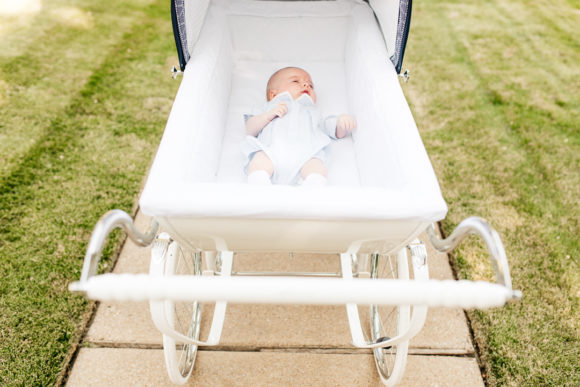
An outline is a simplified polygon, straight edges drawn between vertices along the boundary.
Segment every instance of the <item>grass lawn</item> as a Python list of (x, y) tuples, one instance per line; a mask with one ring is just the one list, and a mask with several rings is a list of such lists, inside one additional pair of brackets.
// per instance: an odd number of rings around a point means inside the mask
[[(442, 225), (447, 234), (466, 216), (477, 215), (487, 218), (502, 236), (511, 266), (514, 287), (525, 292), (522, 302), (492, 311), (468, 311), (489, 385), (580, 385), (579, 272), (580, 122), (580, 3), (576, 0), (525, 0), (461, 1), (428, 0), (414, 2), (412, 26), (404, 66), (411, 69), (412, 79), (404, 88), (448, 204), (450, 213)], [(169, 78), (169, 67), (177, 63), (169, 15), (169, 0), (53, 0), (44, 2), (41, 12), (0, 18), (0, 341), (0, 385), (48, 385), (56, 383), (92, 309), (90, 303), (66, 290), (69, 282), (78, 279), (89, 235), (97, 219), (110, 208), (135, 211), (136, 199), (161, 136), (178, 84)], [(473, 237), (451, 256), (459, 278), (493, 279), (484, 246)], [(104, 270), (108, 269), (122, 238), (118, 232), (105, 252)]]
[[(450, 210), (442, 228), (448, 235), (465, 216), (476, 215), (487, 218), (501, 235), (510, 261), (514, 287), (524, 292), (523, 300), (504, 309), (468, 312), (480, 351), (489, 385), (580, 385), (580, 338), (578, 305), (579, 285), (580, 157), (580, 1), (444, 1), (414, 1), (412, 27), (405, 65), (412, 69), (413, 80), (404, 87)], [(460, 278), (493, 279), (483, 244), (471, 240), (454, 253), (452, 259)]]
[[(58, 1), (44, 2), (41, 13), (0, 19), (0, 339), (0, 385), (50, 385), (56, 382), (72, 344), (81, 332), (90, 307), (82, 298), (67, 292), (68, 283), (79, 276), (86, 244), (95, 223), (108, 209), (119, 208), (131, 212), (162, 133), (178, 83), (171, 80), (169, 70), (176, 60), (169, 16), (169, 2), (144, 0)], [(112, 243), (105, 255), (111, 258), (118, 243)]]

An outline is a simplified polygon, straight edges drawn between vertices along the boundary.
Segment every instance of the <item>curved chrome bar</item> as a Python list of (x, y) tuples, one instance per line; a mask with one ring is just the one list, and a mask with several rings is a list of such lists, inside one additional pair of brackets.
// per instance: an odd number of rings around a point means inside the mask
[(92, 233), (83, 264), (80, 281), (84, 282), (90, 277), (96, 274), (104, 245), (107, 237), (114, 228), (121, 227), (135, 243), (141, 246), (148, 246), (153, 240), (159, 228), (158, 222), (153, 219), (149, 233), (141, 233), (135, 226), (131, 217), (125, 212), (121, 210), (111, 210), (102, 216), (97, 223)]
[[(428, 238), (435, 249), (441, 252), (448, 252), (456, 248), (462, 240), (471, 234), (475, 234), (483, 239), (489, 252), (496, 276), (496, 282), (503, 285), (512, 291), (512, 285), (508, 262), (503, 245), (498, 233), (484, 219), (477, 217), (470, 217), (463, 220), (456, 228), (448, 238), (441, 240), (436, 232), (433, 223), (428, 227), (426, 231)], [(517, 291), (513, 291), (515, 300), (521, 298), (521, 292)]]

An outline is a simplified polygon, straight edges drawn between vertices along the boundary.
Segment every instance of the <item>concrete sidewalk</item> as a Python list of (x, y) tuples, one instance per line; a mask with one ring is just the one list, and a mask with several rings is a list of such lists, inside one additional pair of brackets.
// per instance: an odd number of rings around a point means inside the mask
[[(381, 386), (371, 350), (359, 350), (350, 345), (351, 338), (344, 306), (228, 305), (222, 338), (219, 346), (199, 349), (190, 385), (209, 386), (287, 385), (298, 386)], [(165, 370), (161, 333), (153, 326), (147, 303), (128, 303), (120, 304), (102, 303), (98, 308), (69, 376), (67, 386), (171, 386)], [(428, 311), (427, 321), (422, 331), (411, 341), (405, 374), (400, 386), (484, 386), (462, 310), (433, 308)], [(298, 254), (291, 258), (286, 254), (237, 254), (234, 261), (235, 269), (270, 270), (279, 269), (271, 264), (283, 265), (285, 271), (339, 271), (338, 256)], [(129, 239), (124, 247), (114, 271), (118, 273), (147, 273), (149, 264), (149, 248), (138, 248)], [(453, 279), (446, 255), (429, 250), (430, 277), (436, 279)], [(144, 216), (138, 214), (136, 221), (140, 230), (146, 229), (150, 221)]]

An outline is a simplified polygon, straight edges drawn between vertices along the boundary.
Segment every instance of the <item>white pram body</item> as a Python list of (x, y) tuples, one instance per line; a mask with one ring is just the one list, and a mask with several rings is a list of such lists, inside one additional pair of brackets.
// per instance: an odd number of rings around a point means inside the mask
[[(183, 244), (200, 247), (204, 250), (234, 250), (345, 252), (355, 245), (359, 252), (395, 252), (413, 239), (431, 223), (443, 219), (447, 210), (431, 165), (427, 156), (371, 8), (364, 2), (344, 1), (301, 2), (223, 1), (212, 4), (189, 62), (156, 158), (140, 201), (143, 212), (156, 217), (168, 232)], [(351, 137), (335, 141), (329, 146), (328, 187), (316, 189), (288, 186), (255, 187), (245, 184), (244, 158), (239, 147), (245, 136), (243, 114), (265, 101), (265, 86), (270, 75), (278, 69), (287, 66), (303, 67), (312, 75), (318, 95), (318, 105), (322, 112), (347, 112), (357, 117), (358, 129)]]
[[(439, 241), (431, 224), (444, 218), (447, 211), (438, 183), (399, 83), (401, 52), (401, 25), (410, 9), (410, 2), (385, 0), (289, 1), (222, 0), (173, 1), (174, 26), (180, 36), (183, 79), (140, 201), (141, 210), (159, 223), (164, 232), (154, 240), (150, 276), (95, 275), (105, 237), (112, 228), (122, 225), (131, 237), (146, 246), (157, 234), (156, 224), (147, 236), (136, 231), (129, 216), (119, 211), (106, 214), (97, 225), (87, 252), (81, 280), (70, 287), (94, 299), (149, 300), (154, 323), (164, 333), (164, 347), (169, 375), (173, 382), (184, 383), (190, 375), (197, 346), (218, 344), (227, 302), (346, 304), (354, 346), (373, 349), (381, 379), (387, 384), (395, 384), (403, 372), (409, 339), (422, 328), (428, 306), (487, 307), (502, 305), (519, 294), (512, 290), (505, 254), (498, 236), (485, 222), (470, 217), (447, 240)], [(288, 66), (302, 67), (312, 75), (318, 95), (318, 106), (323, 114), (349, 113), (355, 116), (359, 127), (351, 135), (328, 146), (328, 186), (320, 187), (247, 185), (244, 170), (245, 160), (240, 148), (245, 135), (243, 114), (264, 103), (266, 82), (273, 71)], [(443, 252), (454, 248), (469, 232), (482, 236), (489, 247), (500, 284), (428, 281), (426, 249), (415, 238), (426, 230), (434, 246)], [(233, 251), (319, 252), (340, 254), (342, 277), (337, 279), (264, 277), (236, 278), (232, 276)], [(211, 330), (205, 342), (199, 338), (201, 302), (215, 303)], [(356, 304), (370, 304), (370, 335), (363, 334)], [(182, 303), (188, 307), (186, 328), (180, 326)], [(393, 325), (388, 330), (381, 309), (384, 305)], [(181, 262), (192, 260), (188, 270), (182, 270)], [(398, 66), (391, 59), (399, 55)]]

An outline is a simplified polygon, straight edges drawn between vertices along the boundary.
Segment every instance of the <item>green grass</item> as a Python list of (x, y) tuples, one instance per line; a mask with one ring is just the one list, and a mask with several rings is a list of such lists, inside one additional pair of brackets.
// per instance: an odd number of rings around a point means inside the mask
[[(465, 216), (477, 215), (487, 218), (502, 236), (511, 266), (514, 287), (525, 292), (522, 301), (502, 309), (468, 312), (481, 353), (481, 359), (489, 385), (580, 385), (579, 315), (578, 311), (579, 279), (578, 261), (580, 250), (578, 239), (580, 214), (577, 203), (580, 193), (580, 42), (577, 31), (580, 24), (580, 2), (495, 0), (487, 2), (473, 1), (442, 1), (418, 2), (414, 4), (412, 29), (405, 64), (413, 69), (413, 81), (404, 87), (449, 206), (449, 214), (442, 227), (448, 235)], [(471, 239), (453, 254), (453, 262), (461, 278), (493, 279), (482, 243)]]
[[(29, 18), (11, 18), (2, 20), (2, 26), (27, 26), (23, 33), (4, 29), (0, 31), (0, 84), (2, 88), (0, 115), (0, 216), (0, 332), (2, 343), (0, 350), (0, 385), (50, 385), (57, 380), (72, 345), (82, 332), (84, 317), (91, 308), (82, 298), (67, 292), (68, 283), (79, 276), (88, 237), (99, 216), (114, 207), (132, 211), (146, 171), (159, 141), (178, 84), (169, 78), (169, 67), (176, 61), (169, 17), (169, 3), (160, 1), (129, 0), (100, 2), (84, 1), (54, 2), (47, 4), (41, 13)], [(105, 253), (109, 264), (120, 239), (118, 234)], [(77, 21), (65, 24), (62, 18), (69, 14), (77, 15)], [(78, 23), (78, 15), (84, 15), (85, 23)]]
[[(578, 1), (443, 0), (414, 2), (412, 27), (404, 66), (411, 69), (412, 79), (404, 88), (450, 209), (442, 228), (448, 234), (465, 216), (478, 215), (488, 219), (502, 236), (511, 266), (514, 287), (525, 292), (522, 302), (491, 311), (468, 311), (481, 355), (481, 362), (489, 385), (580, 385), (578, 306), (579, 270), (580, 124), (580, 5)], [(137, 0), (55, 0), (44, 3), (40, 14), (0, 19), (0, 341), (0, 385), (51, 385), (58, 380), (92, 306), (67, 290), (67, 284), (79, 277), (88, 238), (97, 218), (113, 207), (133, 212), (136, 199), (162, 132), (178, 83), (169, 80), (168, 68), (176, 62), (167, 1)], [(483, 244), (470, 238), (451, 258), (460, 278), (493, 279)], [(118, 232), (106, 249), (103, 270), (109, 269), (122, 238)]]

